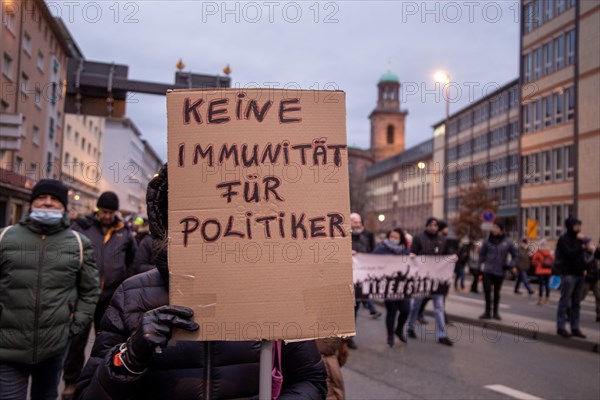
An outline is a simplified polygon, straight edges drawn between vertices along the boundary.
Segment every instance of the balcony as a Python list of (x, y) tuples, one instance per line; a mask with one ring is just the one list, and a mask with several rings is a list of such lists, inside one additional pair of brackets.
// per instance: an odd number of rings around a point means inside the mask
[(21, 138), (23, 126), (23, 114), (10, 114), (0, 113), (0, 150), (19, 151), (21, 144)]

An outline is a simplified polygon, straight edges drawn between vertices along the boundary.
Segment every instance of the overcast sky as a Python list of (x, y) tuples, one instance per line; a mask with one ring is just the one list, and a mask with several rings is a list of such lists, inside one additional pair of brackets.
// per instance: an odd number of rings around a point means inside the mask
[[(296, 2), (278, 1), (238, 2), (174, 1), (98, 2), (46, 1), (52, 13), (62, 18), (87, 59), (128, 65), (130, 79), (170, 83), (174, 81), (175, 65), (180, 57), (186, 65), (185, 71), (220, 75), (224, 66), (230, 63), (232, 86), (265, 85), (299, 85), (302, 89), (337, 88), (347, 93), (347, 126), (348, 144), (368, 149), (370, 128), (368, 116), (375, 106), (378, 78), (389, 68), (400, 77), (402, 108), (408, 110), (406, 141), (407, 148), (432, 136), (431, 125), (444, 118), (444, 100), (433, 79), (434, 71), (441, 69), (448, 71), (455, 83), (451, 92), (451, 113), (518, 76), (519, 29), (518, 20), (519, 1), (426, 1), (379, 1)], [(127, 113), (158, 153), (166, 160), (166, 103), (164, 97), (136, 94), (129, 97)]]

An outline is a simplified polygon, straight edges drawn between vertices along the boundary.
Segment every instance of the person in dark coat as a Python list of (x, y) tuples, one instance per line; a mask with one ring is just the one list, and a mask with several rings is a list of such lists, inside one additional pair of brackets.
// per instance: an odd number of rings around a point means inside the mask
[(58, 180), (42, 179), (33, 187), (29, 211), (18, 225), (8, 226), (0, 231), (0, 399), (27, 399), (29, 385), (31, 380), (29, 397), (33, 400), (56, 399), (64, 358), (68, 344), (69, 337), (82, 331), (91, 321), (99, 294), (99, 279), (93, 255), (92, 243), (84, 236), (69, 228), (67, 187)]
[[(116, 291), (102, 321), (100, 332), (95, 341), (91, 355), (77, 383), (75, 398), (80, 400), (99, 399), (231, 399), (256, 398), (258, 394), (259, 378), (260, 342), (252, 341), (229, 342), (221, 341), (178, 341), (167, 347), (173, 327), (191, 331), (203, 328), (192, 321), (193, 309), (169, 304), (169, 276), (167, 248), (168, 188), (166, 164), (148, 185), (147, 204), (151, 233), (154, 239), (153, 250), (155, 269), (134, 276), (125, 281)], [(282, 359), (283, 387), (279, 399), (324, 399), (327, 393), (325, 369), (314, 340), (282, 345)]]
[(464, 291), (465, 287), (464, 281), (465, 275), (465, 268), (470, 260), (470, 255), (473, 243), (468, 241), (463, 243), (458, 250), (457, 258), (458, 257), (454, 272), (455, 276), (454, 283), (454, 287), (455, 291), (459, 291), (458, 285), (460, 281), (460, 291)]
[(534, 291), (532, 289), (529, 284), (528, 272), (531, 267), (531, 259), (529, 253), (529, 245), (527, 239), (523, 238), (521, 242), (520, 246), (518, 250), (517, 263), (517, 277), (514, 291), (516, 295), (517, 294), (521, 294), (520, 288), (520, 284), (523, 283), (529, 295), (533, 295)]
[[(492, 229), (489, 238), (483, 244), (479, 253), (478, 266), (481, 270), (483, 264), (483, 282), (485, 298), (485, 312), (480, 317), (480, 319), (492, 319), (501, 320), (499, 312), (500, 293), (506, 270), (510, 268), (515, 275), (518, 251), (513, 242), (506, 236), (503, 223), (496, 221), (492, 224)], [(493, 291), (493, 304), (492, 301), (492, 289)], [(507, 260), (510, 254), (510, 261)], [(492, 312), (492, 303), (493, 305), (493, 315)]]
[(600, 322), (600, 240), (595, 246), (590, 239), (587, 245), (588, 249), (587, 275), (583, 287), (581, 301), (584, 301), (589, 291), (592, 291), (595, 299), (596, 322)]
[[(137, 244), (132, 232), (117, 214), (119, 207), (119, 200), (115, 192), (103, 192), (97, 201), (98, 211), (88, 216), (80, 218), (72, 225), (72, 229), (82, 233), (91, 240), (94, 248), (94, 254), (100, 276), (100, 288), (101, 292), (94, 316), (94, 326), (97, 333), (100, 328), (100, 322), (117, 287), (128, 277), (132, 275), (133, 262), (137, 248)], [(63, 379), (65, 383), (65, 388), (62, 395), (63, 400), (72, 399), (76, 381), (84, 364), (85, 358), (84, 353), (91, 328), (91, 323), (82, 332), (72, 338), (65, 362)]]
[[(394, 334), (404, 343), (408, 343), (404, 331), (404, 327), (408, 318), (410, 310), (410, 299), (402, 299), (400, 300), (385, 300), (385, 305), (387, 312), (386, 316), (387, 342), (390, 347), (394, 347)], [(374, 249), (373, 254), (392, 255), (408, 255), (410, 251), (408, 245), (404, 232), (401, 228), (396, 228), (387, 233), (387, 238)], [(394, 325), (396, 318), (398, 314), (398, 321), (396, 327)]]
[[(565, 226), (567, 230), (559, 239), (556, 246), (555, 256), (561, 276), (561, 293), (557, 311), (557, 334), (566, 338), (573, 336), (583, 338), (587, 337), (581, 331), (579, 327), (581, 293), (583, 288), (587, 265), (585, 252), (586, 246), (583, 240), (585, 236), (581, 231), (581, 221), (574, 217), (570, 217), (565, 220)], [(570, 334), (566, 329), (567, 319), (567, 310), (569, 310), (569, 320), (571, 328)]]
[[(425, 231), (415, 236), (412, 243), (410, 252), (411, 256), (426, 255), (444, 255), (447, 249), (445, 236), (439, 234), (438, 230), (438, 220), (431, 216), (426, 222)], [(436, 322), (436, 335), (439, 343), (448, 346), (452, 346), (453, 342), (448, 337), (445, 327), (444, 294), (435, 294), (431, 296), (434, 303), (434, 311)], [(415, 324), (423, 299), (419, 298), (412, 300), (408, 326), (408, 336), (416, 339)]]

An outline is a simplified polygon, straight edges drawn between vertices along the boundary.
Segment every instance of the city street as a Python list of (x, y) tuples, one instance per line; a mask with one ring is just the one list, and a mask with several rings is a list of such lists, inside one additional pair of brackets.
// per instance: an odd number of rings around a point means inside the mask
[[(436, 344), (432, 316), (428, 316), (429, 321), (427, 335), (409, 341), (408, 346), (397, 341), (391, 350), (385, 342), (386, 338), (384, 322), (385, 314), (383, 307), (378, 307), (384, 314), (377, 320), (370, 319), (366, 310), (361, 309), (357, 321), (357, 350), (351, 351), (348, 363), (343, 369), (348, 399), (549, 399), (597, 399), (600, 395), (600, 354), (526, 338), (496, 327), (483, 328), (472, 324), (457, 322), (447, 332), (456, 340), (453, 348)], [(508, 282), (503, 293), (506, 301), (502, 316), (506, 320), (510, 313), (528, 313), (537, 320), (552, 323), (556, 308), (557, 292), (550, 306), (540, 307), (535, 305), (535, 296), (529, 299), (508, 293), (509, 288), (512, 292), (514, 282)], [(582, 330), (589, 336), (598, 335), (600, 324), (594, 323), (593, 313), (593, 295), (582, 304)], [(481, 296), (461, 294), (449, 297), (448, 303), (459, 303), (452, 297), (471, 298), (475, 304)], [(576, 339), (561, 339), (565, 341)]]

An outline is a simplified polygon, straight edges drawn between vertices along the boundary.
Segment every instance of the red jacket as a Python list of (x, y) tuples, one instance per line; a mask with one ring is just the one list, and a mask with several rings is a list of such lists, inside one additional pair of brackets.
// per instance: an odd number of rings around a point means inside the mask
[[(551, 265), (553, 264), (555, 258), (549, 250), (538, 250), (534, 255), (532, 261), (533, 266), (534, 264), (535, 270), (535, 275), (551, 275), (552, 273)], [(548, 265), (544, 265), (544, 259)]]

